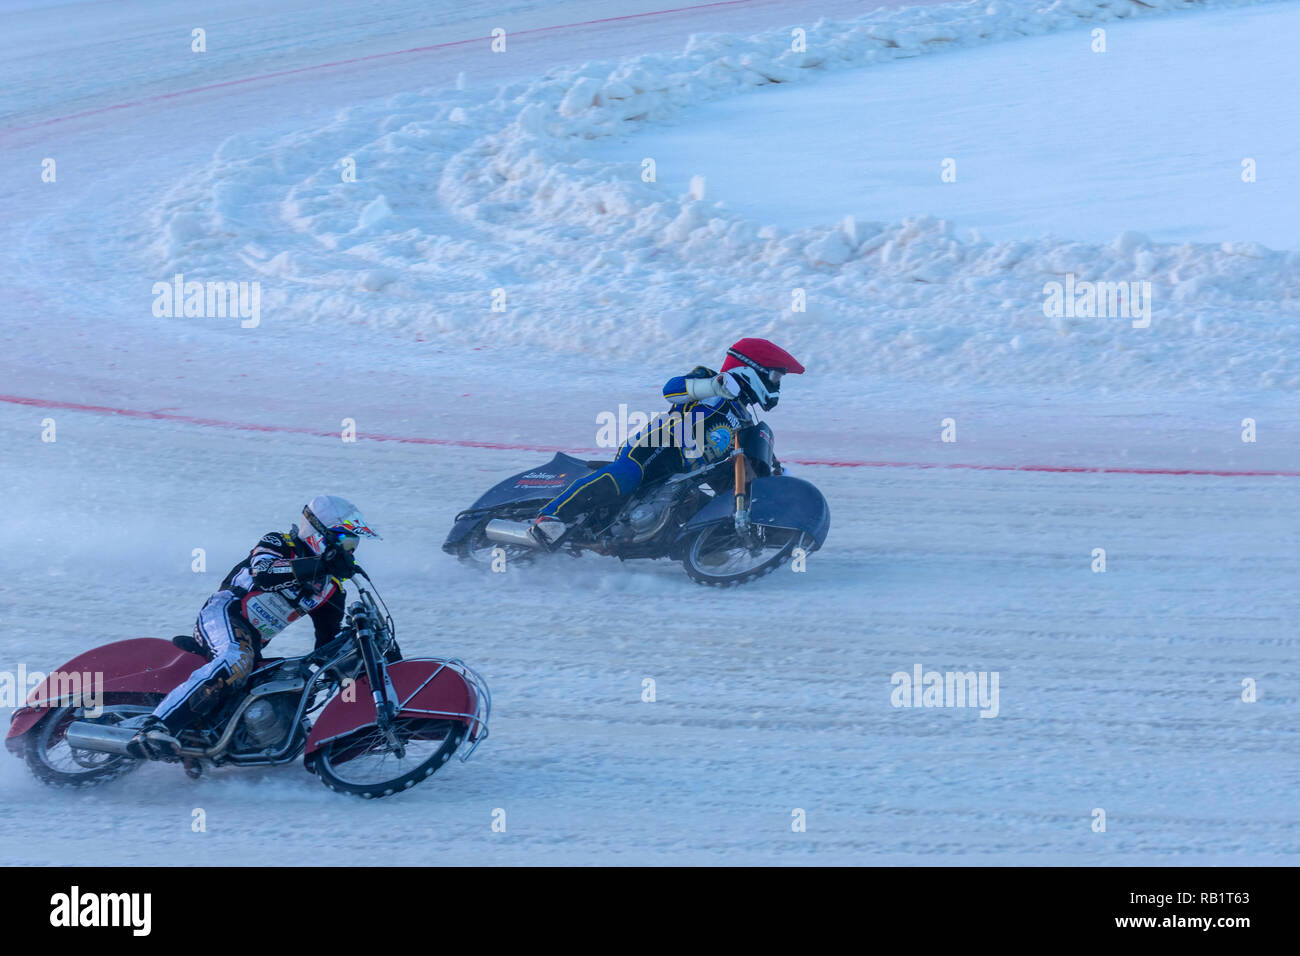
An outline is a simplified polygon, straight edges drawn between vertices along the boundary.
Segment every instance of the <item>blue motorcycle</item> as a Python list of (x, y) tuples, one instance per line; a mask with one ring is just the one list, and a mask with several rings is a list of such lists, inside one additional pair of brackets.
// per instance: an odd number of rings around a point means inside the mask
[[(559, 550), (575, 555), (587, 550), (625, 560), (666, 558), (681, 561), (688, 575), (700, 584), (728, 587), (751, 581), (775, 570), (801, 549), (805, 554), (820, 549), (828, 533), (830, 520), (828, 504), (812, 483), (785, 474), (773, 451), (773, 433), (765, 421), (736, 430), (732, 454), (710, 465), (654, 482), (645, 482), (622, 503), (593, 512), (563, 538)], [(495, 561), (526, 562), (547, 554), (529, 531), (539, 509), (573, 481), (608, 464), (603, 461), (584, 461), (559, 452), (548, 463), (504, 479), (458, 515), (442, 549), (468, 562), (490, 566)]]

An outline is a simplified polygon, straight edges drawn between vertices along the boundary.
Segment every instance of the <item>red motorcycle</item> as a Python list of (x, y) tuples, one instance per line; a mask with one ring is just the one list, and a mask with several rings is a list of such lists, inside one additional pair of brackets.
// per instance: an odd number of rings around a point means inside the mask
[[(402, 791), (429, 777), (465, 745), (459, 759), (466, 761), (487, 735), (492, 696), (480, 675), (458, 659), (401, 658), (391, 616), (371, 592), (358, 585), (358, 600), (349, 607), (341, 632), (332, 642), (300, 658), (261, 658), (243, 690), (202, 722), (179, 733), (180, 750), (163, 760), (181, 764), (191, 777), (199, 777), (206, 766), (262, 766), (288, 764), (302, 757), (306, 768), (333, 790), (373, 799)], [(45, 680), (12, 716), (6, 746), (23, 758), (37, 778), (52, 785), (84, 787), (107, 783), (143, 764), (127, 748), (137, 729), (163, 697), (205, 662), (187, 634), (171, 641), (143, 638), (111, 643), (76, 657)], [(70, 675), (94, 675), (94, 695)]]

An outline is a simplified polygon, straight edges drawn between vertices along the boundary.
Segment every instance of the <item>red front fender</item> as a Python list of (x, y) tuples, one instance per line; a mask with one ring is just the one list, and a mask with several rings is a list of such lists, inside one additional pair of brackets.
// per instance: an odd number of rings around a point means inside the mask
[(131, 693), (165, 695), (205, 662), (202, 657), (179, 649), (166, 640), (154, 638), (137, 638), (103, 645), (77, 656), (53, 672), (30, 693), (24, 706), (14, 711), (7, 737), (12, 740), (28, 732), (51, 706), (58, 706), (68, 701), (88, 681), (92, 681), (97, 695)]
[[(448, 717), (466, 725), (468, 738), (474, 746), (487, 736), (491, 697), (486, 685), (474, 671), (456, 659), (414, 658), (388, 665), (388, 673), (400, 703), (399, 715)], [(375, 707), (367, 678), (361, 677), (347, 692), (336, 695), (326, 706), (313, 725), (306, 747), (305, 756), (309, 758), (324, 743), (375, 723)], [(467, 758), (474, 749), (472, 745), (462, 758)]]

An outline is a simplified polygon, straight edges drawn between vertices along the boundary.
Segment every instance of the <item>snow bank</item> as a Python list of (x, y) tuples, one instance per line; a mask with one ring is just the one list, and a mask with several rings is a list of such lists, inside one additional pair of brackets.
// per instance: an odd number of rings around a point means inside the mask
[[(789, 29), (753, 36), (694, 36), (679, 55), (656, 54), (565, 69), (496, 90), (455, 89), (398, 95), (382, 107), (349, 108), (324, 128), (298, 132), (268, 146), (231, 138), (208, 167), (174, 189), (155, 209), (156, 241), (145, 253), (162, 275), (256, 270), (263, 278), (263, 312), (280, 317), (270, 325), (296, 335), (304, 324), (445, 336), (457, 342), (590, 353), (680, 357), (686, 340), (716, 344), (745, 334), (775, 335), (816, 367), (854, 374), (922, 378), (930, 382), (1066, 382), (1104, 386), (1300, 389), (1300, 253), (1272, 251), (1256, 244), (1162, 245), (1130, 232), (1105, 245), (1054, 240), (989, 242), (925, 215), (898, 222), (851, 222), (789, 232), (760, 226), (707, 199), (706, 183), (679, 197), (644, 179), (641, 165), (592, 162), (583, 149), (590, 141), (670, 118), (693, 105), (744, 90), (966, 46), (1129, 17), (1246, 5), (1246, 0), (1215, 2), (1078, 0), (1048, 4), (996, 1), (873, 12), (855, 21), (806, 25), (806, 48), (796, 53)], [(1074, 282), (1149, 282), (1151, 327), (1136, 329), (1128, 318), (1044, 314), (1045, 285), (1072, 276)], [(356, 181), (345, 181), (341, 168), (355, 162)], [(806, 311), (791, 310), (798, 295), (806, 297)]]

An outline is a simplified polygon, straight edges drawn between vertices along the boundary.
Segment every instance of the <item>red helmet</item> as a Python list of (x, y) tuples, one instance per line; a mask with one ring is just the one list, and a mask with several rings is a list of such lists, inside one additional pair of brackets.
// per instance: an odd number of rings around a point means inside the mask
[(766, 339), (756, 338), (744, 338), (735, 343), (727, 352), (721, 371), (732, 373), (741, 385), (743, 397), (751, 404), (759, 404), (766, 412), (775, 407), (779, 399), (780, 379), (786, 374), (801, 374), (806, 370), (792, 355)]

